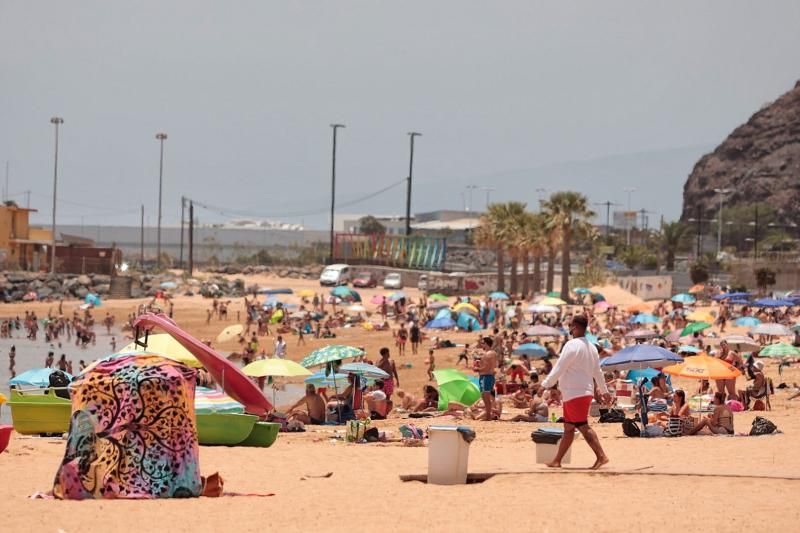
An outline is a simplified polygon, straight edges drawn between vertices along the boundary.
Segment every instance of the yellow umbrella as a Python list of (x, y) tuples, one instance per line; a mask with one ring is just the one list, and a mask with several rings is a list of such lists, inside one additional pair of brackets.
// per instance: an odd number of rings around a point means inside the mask
[(466, 312), (471, 313), (475, 315), (479, 315), (479, 311), (474, 305), (464, 302), (466, 303), (459, 303), (452, 309), (457, 312)]
[[(131, 342), (117, 353), (129, 352), (134, 353), (148, 353), (157, 354), (193, 367), (202, 368), (203, 365), (185, 348), (169, 334), (154, 334), (148, 336), (146, 349)], [(144, 342), (144, 337), (139, 339)]]
[(740, 371), (730, 364), (720, 359), (703, 354), (701, 355), (686, 357), (684, 362), (664, 368), (662, 372), (678, 377), (682, 377), (694, 379), (717, 380), (734, 379), (742, 374)]
[(557, 306), (562, 306), (568, 304), (564, 300), (554, 297), (547, 297), (536, 303), (540, 305)]
[(632, 313), (637, 312), (650, 312), (651, 307), (643, 302), (641, 303), (636, 303), (631, 305), (627, 307), (627, 311)]
[(294, 361), (283, 359), (259, 359), (247, 365), (243, 369), (243, 373), (249, 376), (255, 377), (276, 376), (292, 377), (299, 376), (307, 376), (313, 373)]
[(226, 327), (216, 338), (217, 342), (223, 342), (235, 339), (244, 331), (244, 327), (239, 324)]
[(299, 290), (296, 294), (302, 298), (312, 298), (316, 294), (315, 291), (308, 289)]
[(690, 321), (697, 322), (704, 322), (713, 323), (715, 319), (709, 312), (703, 311), (698, 310), (688, 314), (685, 318)]

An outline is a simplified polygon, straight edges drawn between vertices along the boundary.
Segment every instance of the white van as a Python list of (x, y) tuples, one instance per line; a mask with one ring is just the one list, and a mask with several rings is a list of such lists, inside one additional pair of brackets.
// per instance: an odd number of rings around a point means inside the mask
[(350, 282), (351, 271), (350, 266), (346, 264), (334, 264), (326, 266), (319, 278), (320, 285), (325, 286), (331, 286), (346, 285)]

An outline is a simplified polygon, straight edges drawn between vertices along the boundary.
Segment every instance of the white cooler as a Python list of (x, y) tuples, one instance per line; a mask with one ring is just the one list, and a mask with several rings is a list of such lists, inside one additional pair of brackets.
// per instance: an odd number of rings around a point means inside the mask
[(466, 431), (470, 433), (474, 439), (474, 434), (469, 428), (453, 426), (430, 426), (428, 430), (429, 441), (428, 452), (428, 483), (443, 485), (465, 484), (467, 480), (469, 448), (471, 439), (467, 440), (461, 432)]
[[(543, 428), (531, 434), (536, 447), (536, 461), (539, 465), (551, 462), (555, 457), (557, 453), (561, 437), (555, 438), (560, 432), (563, 437), (563, 432), (553, 428)], [(562, 459), (562, 464), (567, 464), (571, 462), (571, 454), (572, 448), (571, 446)], [(537, 434), (548, 433), (543, 440), (556, 440), (552, 443), (546, 442), (537, 442)]]

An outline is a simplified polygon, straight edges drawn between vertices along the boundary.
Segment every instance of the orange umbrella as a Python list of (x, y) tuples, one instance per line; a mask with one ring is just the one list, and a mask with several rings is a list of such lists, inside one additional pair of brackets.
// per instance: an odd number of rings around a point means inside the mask
[(649, 312), (650, 310), (650, 306), (642, 302), (643, 303), (638, 303), (631, 305), (627, 307), (627, 311), (632, 313), (639, 312)]
[(696, 284), (688, 290), (688, 293), (693, 294), (699, 293), (704, 291), (705, 289), (705, 285), (703, 284)]
[(720, 359), (703, 354), (701, 355), (686, 357), (684, 362), (664, 368), (662, 372), (678, 377), (682, 377), (695, 379), (714, 380), (734, 379), (742, 374), (740, 371), (730, 364)]

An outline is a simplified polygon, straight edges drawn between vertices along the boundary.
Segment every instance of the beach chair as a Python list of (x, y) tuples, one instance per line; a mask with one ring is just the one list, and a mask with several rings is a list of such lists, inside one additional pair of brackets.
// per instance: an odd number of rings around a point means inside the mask
[(774, 385), (772, 379), (767, 377), (765, 379), (765, 383), (763, 391), (759, 394), (754, 393), (750, 391), (749, 396), (750, 400), (762, 400), (764, 404), (767, 411), (771, 411), (771, 406), (770, 397), (774, 392)]
[(624, 409), (634, 409), (636, 405), (633, 383), (627, 380), (618, 379), (616, 384), (615, 393), (615, 403), (617, 407)]

